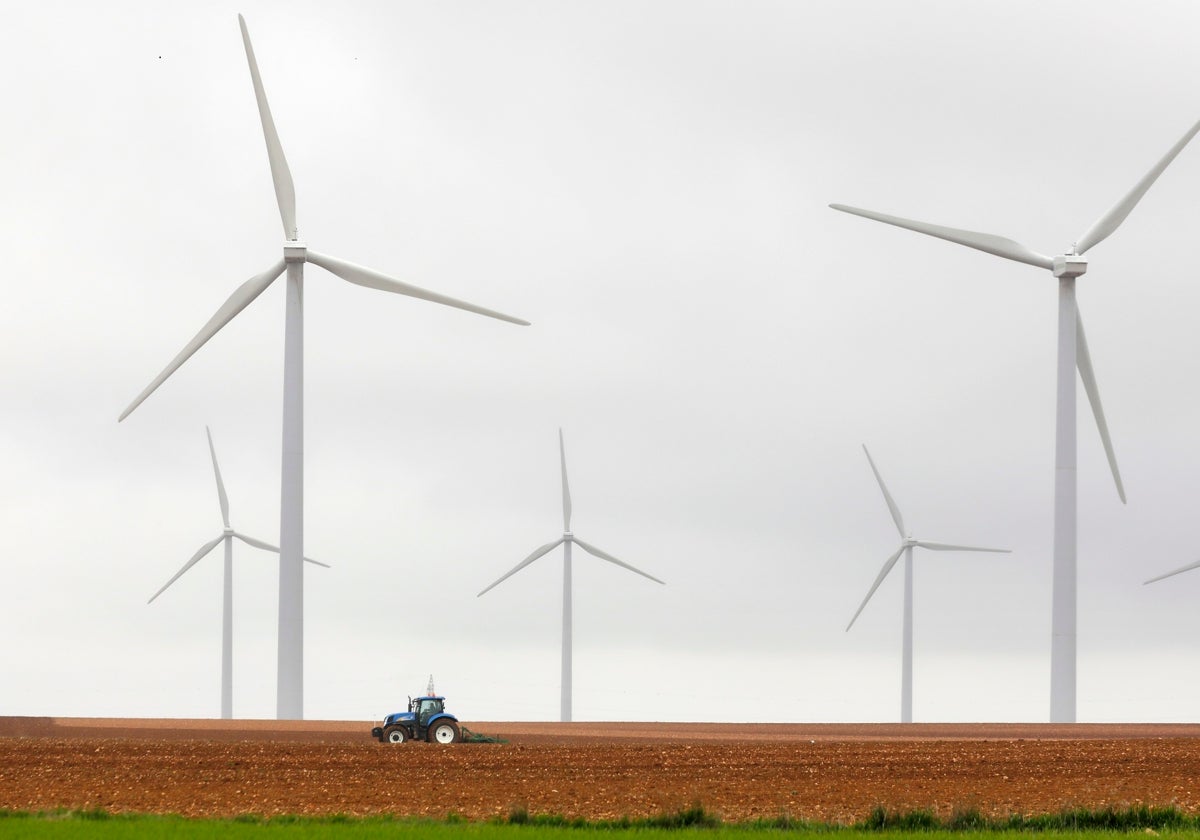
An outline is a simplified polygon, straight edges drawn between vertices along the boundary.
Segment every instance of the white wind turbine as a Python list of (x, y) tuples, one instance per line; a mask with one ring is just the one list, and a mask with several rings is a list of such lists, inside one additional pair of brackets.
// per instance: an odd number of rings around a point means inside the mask
[(1065, 254), (1051, 258), (1012, 240), (995, 235), (947, 227), (838, 204), (829, 205), (834, 209), (889, 224), (1051, 271), (1058, 280), (1058, 313), (1056, 431), (1050, 721), (1074, 723), (1076, 715), (1076, 660), (1077, 446), (1075, 369), (1079, 374), (1088, 396), (1121, 502), (1125, 503), (1125, 495), (1103, 411), (1075, 294), (1075, 279), (1087, 272), (1086, 252), (1116, 231), (1148, 190), (1200, 128), (1198, 121), (1119, 202), (1098, 219)]
[[(232, 719), (232, 541), (235, 537), (251, 546), (279, 554), (279, 547), (235, 531), (230, 524), (228, 499), (219, 468), (210, 430), (206, 426), (206, 432), (213, 465), (224, 530), (220, 535), (204, 545), (187, 561), (181, 569), (148, 600), (148, 605), (152, 602), (222, 541), (224, 545), (223, 596), (222, 604), (221, 715), (222, 719)], [(304, 561), (328, 568), (327, 564), (305, 557)]]
[(303, 718), (303, 412), (303, 266), (308, 261), (349, 282), (369, 288), (406, 295), (526, 326), (526, 321), (396, 280), (377, 271), (309, 250), (297, 235), (295, 194), (290, 172), (275, 128), (244, 19), (239, 15), (240, 27), (263, 130), (277, 202), (286, 238), (283, 258), (239, 286), (196, 335), (118, 418), (122, 421), (192, 355), (287, 270), (285, 327), (282, 449), (277, 717), (281, 719)]
[(1007, 549), (999, 549), (940, 543), (915, 539), (906, 531), (902, 516), (864, 444), (863, 448), (902, 540), (900, 546), (886, 561), (862, 602), (846, 628), (847, 633), (902, 554), (905, 560), (904, 604), (903, 609), (901, 713), (901, 722), (912, 723), (913, 604), (913, 580), (912, 549), (918, 547), (938, 551), (965, 551), (999, 553), (1012, 553)]
[(561, 720), (568, 723), (572, 718), (572, 544), (576, 544), (592, 555), (626, 569), (663, 585), (663, 581), (624, 562), (574, 536), (570, 529), (571, 503), (565, 460), (565, 450), (561, 428), (559, 432), (563, 503), (564, 533), (558, 540), (540, 547), (509, 571), (476, 595), (480, 597), (514, 574), (528, 566), (560, 544), (564, 545), (562, 651), (561, 656)]

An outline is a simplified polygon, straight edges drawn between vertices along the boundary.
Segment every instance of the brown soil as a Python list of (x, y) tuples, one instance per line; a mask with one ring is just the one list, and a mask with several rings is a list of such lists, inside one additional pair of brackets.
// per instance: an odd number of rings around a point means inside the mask
[(975, 725), (666, 724), (646, 723), (590, 724), (479, 723), (470, 728), (509, 739), (509, 744), (383, 745), (370, 738), (368, 722), (309, 722), (0, 718), (0, 808), (31, 810), (71, 808), (210, 816), (296, 814), (388, 814), (442, 816), (453, 812), (475, 820), (508, 813), (513, 808), (597, 819), (671, 812), (697, 803), (731, 821), (787, 815), (810, 819), (854, 822), (879, 804), (898, 809), (928, 808), (944, 815), (968, 806), (996, 816), (1139, 804), (1174, 805), (1189, 813), (1200, 813), (1200, 726), (983, 724)]

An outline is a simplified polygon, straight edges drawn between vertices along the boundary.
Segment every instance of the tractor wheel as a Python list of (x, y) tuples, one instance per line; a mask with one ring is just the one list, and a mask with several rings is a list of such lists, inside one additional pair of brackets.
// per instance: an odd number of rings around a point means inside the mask
[(462, 739), (459, 727), (454, 721), (448, 720), (442, 720), (434, 724), (428, 731), (427, 738), (430, 743), (449, 744), (455, 743)]
[(408, 737), (405, 729), (401, 726), (390, 726), (384, 730), (384, 741), (393, 744), (399, 744), (404, 742)]

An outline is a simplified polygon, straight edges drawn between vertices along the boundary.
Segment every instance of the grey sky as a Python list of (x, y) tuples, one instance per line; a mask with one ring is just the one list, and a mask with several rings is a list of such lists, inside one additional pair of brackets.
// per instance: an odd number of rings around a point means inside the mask
[[(306, 553), (336, 567), (306, 570), (306, 716), (377, 718), (434, 677), (466, 720), (557, 716), (561, 554), (550, 555), (479, 600), (474, 593), (561, 531), (556, 428), (565, 430), (578, 536), (669, 582), (664, 588), (582, 555), (576, 560), (576, 718), (720, 719), (733, 692), (756, 693), (759, 720), (894, 720), (899, 710), (901, 576), (888, 579), (849, 634), (842, 630), (897, 540), (859, 444), (867, 443), (914, 533), (930, 539), (1012, 547), (1012, 556), (929, 554), (916, 558), (915, 712), (917, 720), (1045, 720), (1048, 708), (1055, 286), (1046, 272), (828, 210), (831, 201), (1012, 237), (1043, 253), (1061, 253), (1200, 117), (1200, 9), (1186, 2), (643, 2), (51, 4), (10, 8), (0, 40), (6, 134), (0, 159), (0, 238), (6, 258), (0, 325), (0, 458), (5, 476), (0, 518), (7, 540), (0, 629), (9, 640), (0, 714), (211, 716), (218, 714), (220, 558), (215, 553), (148, 608), (144, 602), (221, 525), (203, 428), (211, 425), (237, 529), (277, 540), (283, 284), (270, 288), (120, 426), (115, 418), (241, 282), (279, 258), (280, 226), (235, 14), (245, 14), (296, 188), (300, 236), (314, 249), (533, 321), (527, 329), (349, 285), (313, 266), (306, 274)], [(1141, 580), (1197, 558), (1200, 282), (1186, 258), (1200, 221), (1200, 145), (1185, 149), (1118, 232), (1093, 251), (1078, 296), (1130, 504), (1119, 504), (1084, 397), (1079, 408), (1079, 719), (1187, 720), (1198, 695), (1200, 571), (1145, 588)], [(276, 564), (269, 554), (235, 549), (235, 715), (274, 714)]]

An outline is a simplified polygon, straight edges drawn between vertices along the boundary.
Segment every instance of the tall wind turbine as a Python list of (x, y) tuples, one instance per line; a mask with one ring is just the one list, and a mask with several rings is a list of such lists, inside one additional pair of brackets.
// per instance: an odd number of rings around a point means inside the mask
[(1050, 271), (1058, 280), (1058, 314), (1054, 538), (1053, 575), (1050, 720), (1054, 722), (1074, 722), (1076, 717), (1076, 661), (1077, 445), (1075, 372), (1077, 368), (1090, 402), (1120, 499), (1124, 504), (1125, 495), (1103, 411), (1075, 295), (1075, 279), (1087, 272), (1086, 252), (1115, 232), (1149, 189), (1200, 128), (1198, 121), (1117, 204), (1099, 218), (1065, 254), (1051, 258), (1009, 239), (995, 235), (947, 227), (838, 204), (829, 205), (834, 209), (924, 234)]
[(661, 580), (622, 561), (574, 536), (570, 527), (570, 521), (572, 508), (565, 461), (565, 450), (561, 428), (559, 431), (563, 505), (564, 533), (558, 540), (540, 547), (509, 571), (479, 593), (478, 598), (508, 578), (529, 565), (561, 544), (564, 546), (562, 651), (561, 656), (561, 721), (566, 722), (572, 721), (572, 544), (576, 544), (593, 556), (614, 564), (663, 585)]
[(914, 539), (906, 530), (901, 513), (888, 490), (865, 444), (864, 451), (902, 540), (900, 546), (886, 561), (862, 602), (846, 628), (847, 633), (902, 554), (905, 561), (904, 605), (903, 609), (901, 715), (901, 722), (912, 723), (913, 595), (913, 570), (912, 563), (913, 547), (919, 547), (936, 551), (964, 551), (998, 553), (1012, 553), (1007, 549), (999, 549), (940, 543)]
[[(222, 615), (222, 641), (221, 718), (232, 719), (232, 541), (235, 537), (249, 545), (279, 554), (278, 547), (235, 531), (230, 524), (228, 499), (219, 468), (210, 430), (206, 426), (206, 432), (215, 475), (218, 497), (224, 529), (221, 534), (201, 547), (184, 565), (181, 569), (148, 600), (147, 604), (151, 603), (214, 548), (220, 542), (224, 541), (224, 561)], [(327, 564), (305, 557), (304, 561), (328, 568)]]
[(275, 128), (244, 19), (238, 18), (265, 140), (274, 187), (285, 236), (283, 258), (239, 286), (196, 335), (118, 418), (122, 421), (192, 355), (287, 270), (285, 318), (281, 501), (277, 718), (298, 719), (303, 718), (303, 410), (303, 266), (308, 261), (351, 283), (429, 301), (526, 326), (526, 321), (399, 281), (374, 270), (312, 251), (297, 236), (295, 192), (290, 172)]

